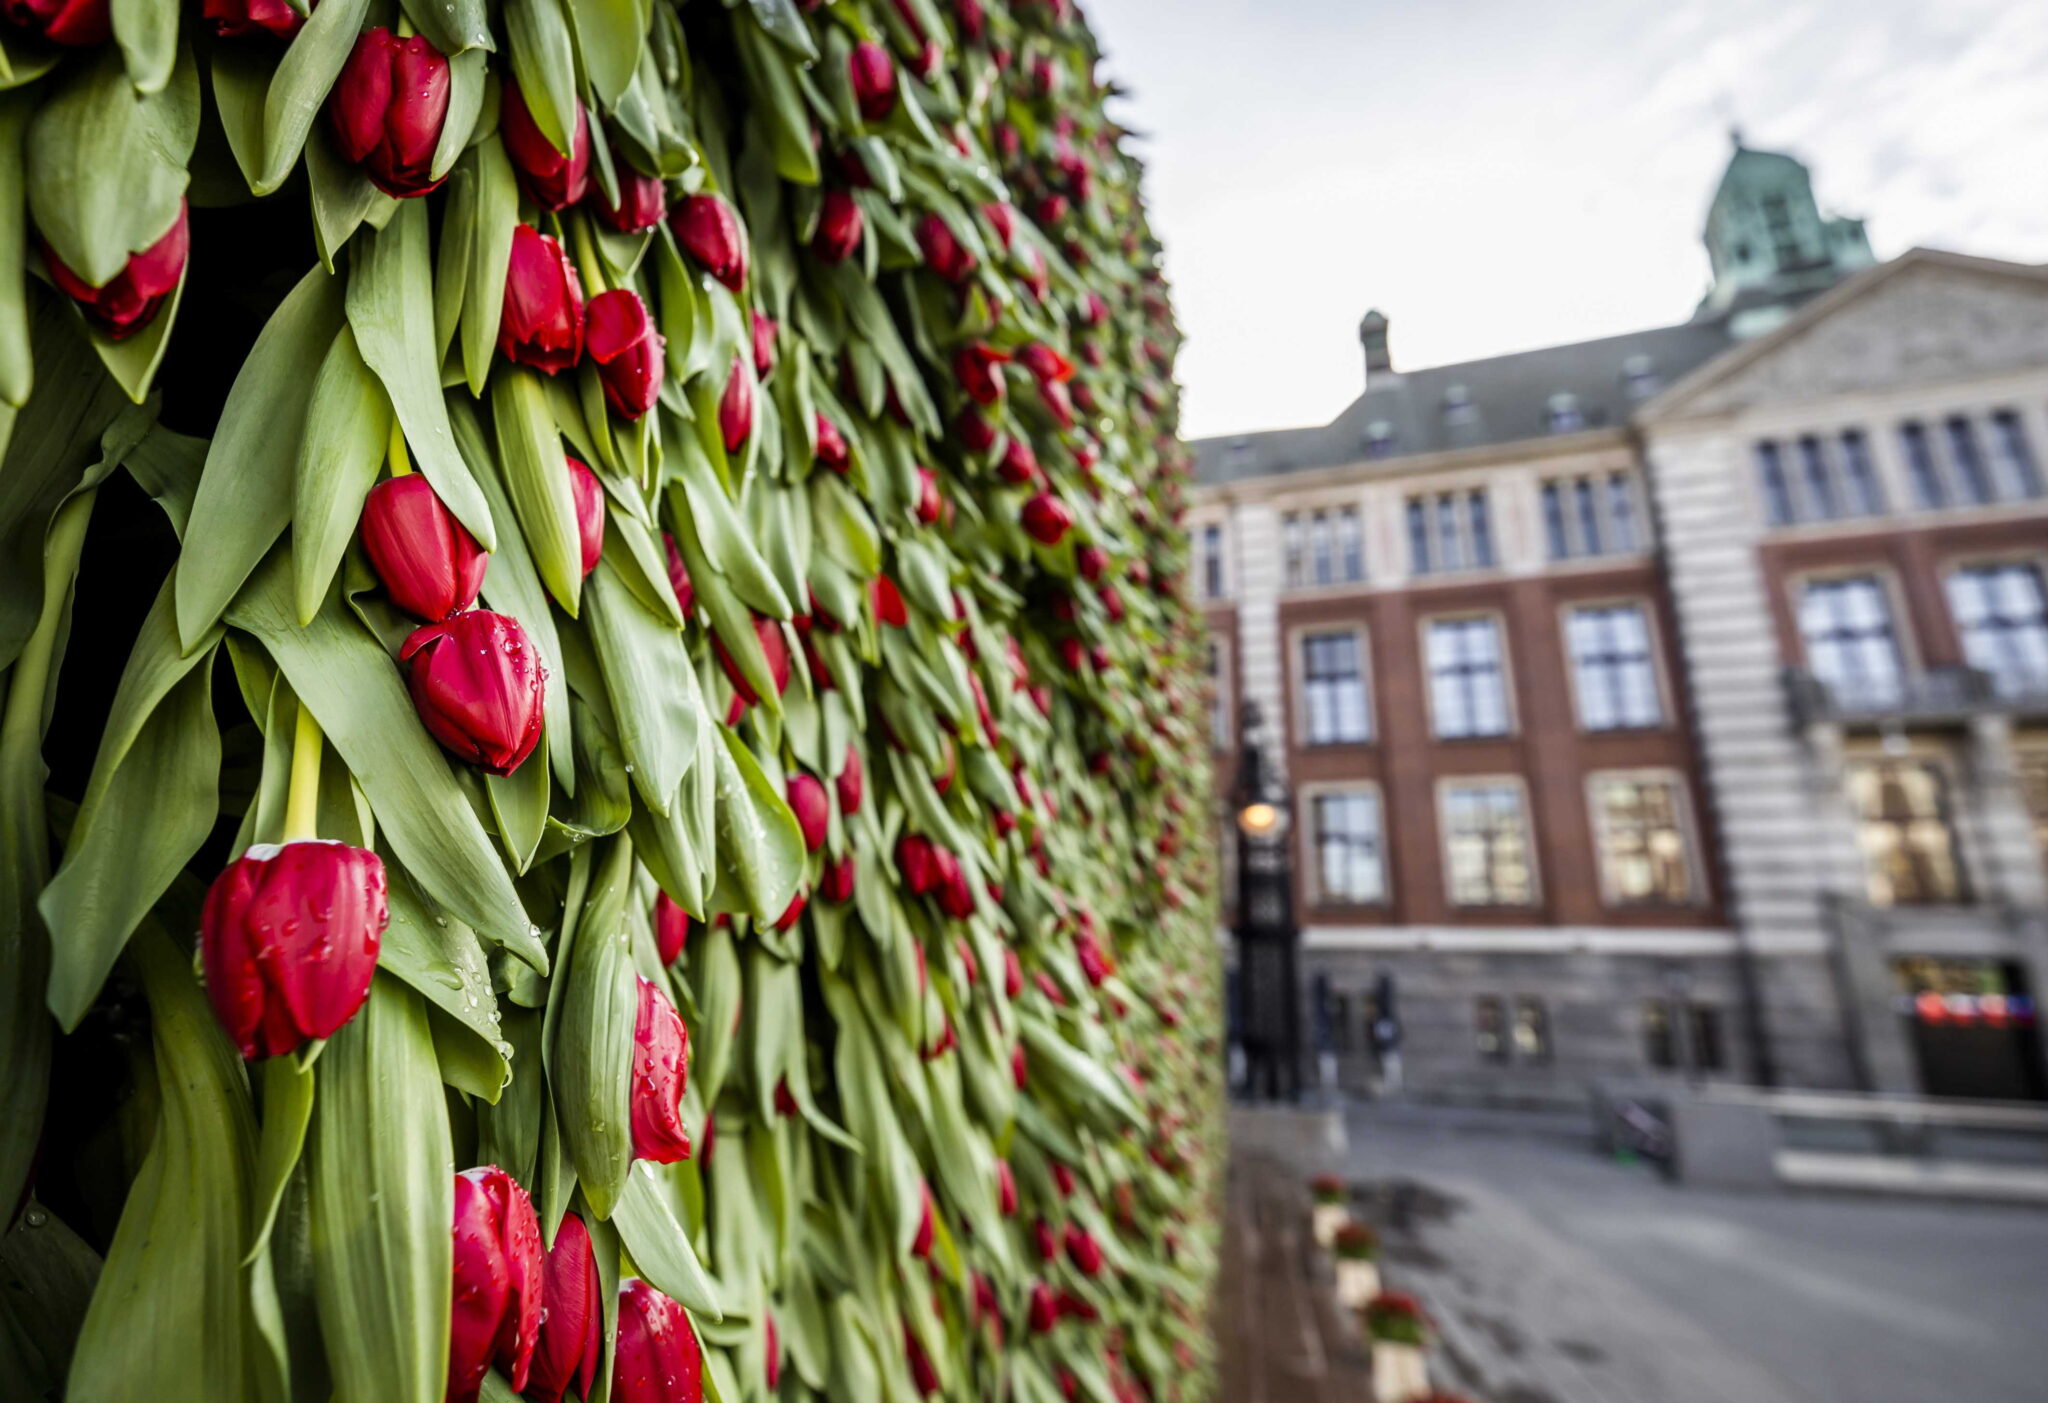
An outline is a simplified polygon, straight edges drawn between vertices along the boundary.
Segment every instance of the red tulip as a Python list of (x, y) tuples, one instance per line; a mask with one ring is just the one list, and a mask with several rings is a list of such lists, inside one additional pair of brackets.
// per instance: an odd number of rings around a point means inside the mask
[(1085, 326), (1092, 328), (1099, 326), (1108, 318), (1109, 312), (1108, 306), (1099, 293), (1092, 291), (1087, 296), (1082, 319)]
[(1057, 1191), (1062, 1198), (1070, 1197), (1076, 1185), (1072, 1171), (1064, 1163), (1054, 1160), (1049, 1162), (1049, 1167)]
[(471, 610), (414, 631), (401, 648), (398, 660), (407, 666), (410, 692), (425, 727), (442, 745), (459, 758), (495, 775), (512, 774), (531, 754), (541, 735), (547, 670), (517, 619), (488, 611)]
[(1090, 1232), (1076, 1223), (1070, 1222), (1065, 1229), (1064, 1242), (1069, 1261), (1085, 1276), (1093, 1277), (1101, 1271), (1104, 1260), (1101, 1246)]
[(1033, 1235), (1038, 1255), (1042, 1261), (1050, 1262), (1056, 1260), (1059, 1252), (1058, 1240), (1051, 1226), (1041, 1217), (1034, 1222)]
[(385, 868), (376, 853), (331, 841), (310, 840), (252, 847), (214, 879), (201, 910), (201, 945), (207, 996), (220, 1023), (246, 1058), (277, 1056), (331, 1035), (354, 1016), (368, 995), (388, 917)]
[(772, 1393), (778, 1389), (782, 1362), (782, 1353), (773, 1310), (764, 1310), (764, 1328), (765, 1380), (768, 1390)]
[(789, 904), (772, 925), (776, 931), (786, 931), (793, 928), (808, 903), (808, 894), (800, 889), (792, 898)]
[(1023, 979), (1020, 959), (1014, 949), (1006, 946), (1004, 950), (1005, 980), (1005, 994), (1008, 999), (1014, 1000), (1022, 993)]
[(586, 349), (597, 370), (606, 401), (614, 412), (631, 421), (641, 419), (656, 403), (665, 373), (665, 340), (654, 328), (640, 294), (627, 287), (602, 292), (588, 301), (584, 320)]
[(17, 28), (60, 45), (87, 46), (103, 43), (111, 37), (110, 0), (0, 0), (0, 15)]
[(500, 133), (523, 190), (541, 207), (559, 211), (582, 200), (588, 191), (591, 150), (588, 121), (580, 100), (576, 102), (569, 152), (564, 153), (538, 128), (516, 80), (506, 79), (501, 102)]
[(922, 896), (933, 890), (940, 876), (936, 858), (937, 848), (928, 838), (914, 834), (907, 834), (899, 838), (896, 847), (896, 860), (899, 874), (906, 890), (911, 896)]
[(1004, 394), (1004, 385), (999, 366), (1011, 358), (983, 343), (975, 342), (957, 352), (953, 362), (956, 375), (964, 392), (976, 403), (987, 406), (1000, 402)]
[(920, 1259), (930, 1258), (935, 1242), (935, 1221), (934, 1206), (928, 1184), (920, 1183), (921, 1203), (920, 1215), (911, 1246), (912, 1255)]
[(423, 475), (410, 473), (378, 483), (367, 496), (360, 525), (361, 542), (393, 605), (432, 623), (471, 606), (476, 601), (490, 558), (463, 525), (447, 510)]
[(679, 610), (686, 618), (692, 613), (694, 602), (694, 588), (678, 546), (671, 533), (664, 532), (668, 578), (678, 603)]
[(1020, 1043), (1013, 1048), (1011, 1059), (1013, 1081), (1016, 1089), (1021, 1090), (1026, 1088), (1028, 1080), (1028, 1066), (1025, 1052)]
[(453, 84), (447, 59), (420, 34), (401, 40), (384, 27), (375, 27), (360, 34), (328, 97), (327, 112), (337, 151), (347, 163), (360, 166), (375, 184), (394, 197), (420, 196), (442, 183), (429, 172), (446, 118)]
[(779, 329), (775, 320), (753, 311), (751, 324), (752, 334), (751, 342), (753, 363), (758, 377), (764, 379), (771, 373), (775, 363), (775, 342)]
[(606, 509), (604, 488), (594, 473), (582, 462), (569, 456), (566, 461), (569, 476), (572, 500), (577, 518), (581, 552), (580, 566), (582, 577), (588, 577), (601, 557), (605, 533)]
[(565, 1215), (543, 1263), (542, 1318), (525, 1396), (532, 1403), (560, 1403), (565, 1391), (573, 1385), (578, 1398), (588, 1399), (604, 1349), (602, 1286), (587, 1228), (579, 1215)]
[(936, 893), (938, 902), (943, 912), (953, 919), (964, 920), (973, 914), (975, 907), (974, 895), (957, 857), (948, 849), (939, 846), (934, 853), (937, 875)]
[(963, 38), (970, 42), (978, 42), (984, 37), (986, 30), (986, 16), (980, 0), (953, 0), (953, 11)]
[(917, 241), (926, 264), (945, 281), (956, 284), (963, 282), (972, 275), (977, 265), (974, 254), (958, 240), (951, 227), (942, 217), (934, 213), (925, 216), (917, 228)]
[(654, 931), (659, 958), (664, 966), (672, 965), (683, 952), (691, 925), (691, 917), (664, 891), (658, 893), (654, 916)]
[(855, 890), (857, 871), (855, 860), (850, 854), (827, 862), (821, 876), (820, 893), (826, 900), (836, 903), (842, 903), (852, 899)]
[(876, 41), (868, 40), (856, 45), (849, 56), (848, 69), (858, 108), (863, 119), (870, 123), (882, 121), (894, 110), (898, 95), (894, 62), (886, 49)]
[(748, 260), (746, 240), (735, 208), (723, 197), (717, 194), (701, 193), (684, 197), (670, 212), (670, 228), (683, 249), (713, 277), (734, 292), (740, 291), (747, 276)]
[(618, 1311), (611, 1398), (617, 1403), (701, 1403), (704, 1396), (701, 1347), (683, 1307), (642, 1280), (630, 1279), (622, 1283)]
[(1016, 225), (1016, 209), (1006, 202), (989, 202), (981, 205), (981, 212), (996, 232), (1004, 248), (1010, 250), (1014, 241)]
[(850, 816), (860, 809), (864, 791), (864, 770), (859, 752), (850, 743), (847, 748), (844, 764), (834, 783), (840, 808), (843, 816)]
[(905, 627), (908, 621), (907, 608), (899, 590), (887, 576), (878, 576), (873, 583), (871, 591), (876, 618), (880, 623), (894, 627)]
[[(1100, 547), (1093, 545), (1084, 545), (1077, 548), (1075, 559), (1077, 568), (1083, 577), (1091, 582), (1099, 580), (1106, 570), (1108, 561), (1107, 555)], [(1121, 615), (1121, 601), (1112, 610), (1113, 614)], [(1108, 596), (1114, 592), (1106, 590), (1104, 602), (1108, 604)]]
[(755, 406), (755, 383), (742, 355), (735, 355), (730, 373), (718, 407), (718, 417), (723, 442), (728, 453), (736, 453), (751, 435), (753, 429)]
[(1051, 1332), (1058, 1323), (1059, 1313), (1057, 1298), (1051, 1287), (1045, 1281), (1037, 1281), (1032, 1287), (1029, 1304), (1029, 1325), (1033, 1333), (1042, 1335)]
[(665, 1164), (690, 1157), (690, 1142), (679, 1112), (680, 1099), (685, 1092), (689, 1054), (687, 1031), (668, 996), (652, 981), (636, 976), (638, 992), (630, 1114), (634, 1157)]
[(585, 335), (585, 311), (580, 280), (573, 264), (558, 242), (523, 223), (514, 227), (499, 335), (499, 349), (508, 359), (552, 375), (575, 365), (582, 355)]
[(808, 852), (816, 853), (823, 845), (827, 836), (830, 808), (830, 801), (823, 783), (809, 773), (798, 773), (790, 777), (787, 787), (787, 800), (800, 828)]
[(850, 469), (850, 449), (841, 431), (833, 421), (820, 412), (816, 414), (817, 460), (833, 471), (844, 474)]
[(1057, 547), (1073, 524), (1073, 516), (1069, 509), (1058, 497), (1047, 491), (1040, 491), (1026, 502), (1021, 513), (1021, 521), (1027, 534), (1040, 544), (1047, 547)]
[(999, 1195), (999, 1209), (1003, 1217), (1014, 1216), (1019, 1207), (1018, 1193), (1013, 1172), (1007, 1160), (998, 1160), (997, 1164)]
[(859, 205), (848, 191), (834, 188), (825, 192), (821, 203), (818, 225), (812, 241), (812, 250), (823, 262), (836, 265), (846, 260), (859, 248), (864, 232), (864, 216)]
[(970, 404), (961, 411), (954, 424), (954, 438), (969, 454), (979, 456), (994, 446), (998, 433), (993, 423), (975, 406)]
[(281, 39), (292, 39), (304, 23), (306, 18), (284, 0), (204, 0), (202, 16), (213, 22), (214, 31), (219, 37), (233, 39), (265, 34)]
[(484, 1166), (455, 1175), (453, 1230), (453, 1281), (446, 1403), (474, 1403), (486, 1374), (495, 1363), (515, 1393), (524, 1390), (542, 1323), (544, 1248), (528, 1193), (498, 1166)]
[[(770, 673), (778, 696), (787, 688), (791, 665), (787, 644), (780, 627), (775, 620), (756, 615), (753, 621), (757, 639), (769, 665)], [(713, 648), (740, 701), (752, 706), (761, 700), (746, 679), (714, 630), (712, 637)]]
[(929, 468), (918, 466), (915, 470), (918, 492), (915, 508), (916, 519), (923, 525), (936, 524), (944, 510), (936, 476)]
[(929, 1395), (939, 1391), (940, 1382), (931, 1359), (910, 1329), (906, 1321), (903, 1328), (906, 1357), (914, 1384), (921, 1394)]
[(666, 209), (666, 191), (662, 180), (657, 176), (646, 175), (634, 169), (615, 153), (613, 163), (619, 189), (619, 200), (616, 205), (610, 202), (599, 186), (593, 188), (590, 204), (602, 222), (617, 232), (635, 234), (650, 230), (660, 223)]
[(183, 199), (171, 228), (148, 248), (131, 255), (121, 271), (97, 289), (75, 274), (46, 241), (42, 245), (45, 264), (57, 287), (78, 305), (85, 318), (116, 341), (146, 329), (183, 277), (188, 259), (190, 242), (188, 212)]

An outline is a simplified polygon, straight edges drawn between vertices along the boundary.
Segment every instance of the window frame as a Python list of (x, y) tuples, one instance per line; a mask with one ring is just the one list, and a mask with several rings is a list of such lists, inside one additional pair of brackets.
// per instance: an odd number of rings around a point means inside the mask
[[(1919, 746), (1913, 746), (1899, 754), (1863, 747), (1844, 755), (1841, 772), (1842, 797), (1847, 804), (1854, 829), (1853, 838), (1864, 880), (1863, 897), (1874, 909), (1890, 911), (1943, 911), (1965, 907), (1977, 900), (1973, 878), (1974, 856), (1967, 841), (1958, 768), (1950, 756)], [(1946, 831), (1950, 862), (1954, 870), (1953, 894), (1929, 900), (1875, 900), (1871, 890), (1879, 874), (1864, 843), (1864, 829), (1872, 823), (1857, 804), (1849, 784), (1850, 772), (1861, 767), (1916, 766), (1930, 771), (1937, 777), (1942, 820)]]
[[(1666, 672), (1663, 643), (1654, 601), (1650, 596), (1626, 594), (1568, 599), (1558, 605), (1559, 636), (1572, 704), (1575, 728), (1579, 734), (1589, 736), (1648, 734), (1670, 730), (1676, 724), (1672, 692)], [(1644, 624), (1649, 666), (1659, 719), (1649, 724), (1628, 723), (1596, 728), (1586, 724), (1578, 658), (1572, 646), (1572, 616), (1581, 611), (1611, 611), (1626, 607), (1635, 607)]]
[(1197, 554), (1200, 559), (1202, 598), (1205, 603), (1229, 599), (1229, 575), (1227, 563), (1227, 533), (1223, 521), (1209, 521), (1201, 523), (1193, 529), (1197, 532)]
[(1876, 579), (1884, 598), (1894, 645), (1898, 658), (1898, 680), (1901, 697), (1923, 669), (1918, 642), (1912, 627), (1912, 619), (1896, 569), (1883, 561), (1868, 561), (1795, 572), (1787, 576), (1788, 601), (1801, 666), (1811, 678), (1831, 687), (1814, 666), (1812, 653), (1802, 618), (1802, 609), (1809, 586), (1861, 579)]
[[(1708, 896), (1699, 831), (1689, 775), (1681, 769), (1664, 765), (1592, 770), (1584, 777), (1584, 795), (1602, 906), (1610, 911), (1694, 910), (1707, 904)], [(1606, 807), (1598, 801), (1600, 789), (1606, 783), (1668, 784), (1674, 793), (1673, 814), (1682, 847), (1686, 884), (1684, 896), (1674, 899), (1658, 896), (1635, 898), (1619, 893), (1607, 863), (1611, 836)]]
[[(1212, 754), (1222, 754), (1233, 748), (1236, 740), (1234, 696), (1231, 641), (1213, 631), (1207, 641), (1216, 658), (1214, 675), (1206, 679), (1212, 688), (1213, 698), (1211, 724)], [(1217, 740), (1216, 728), (1220, 724), (1223, 739)]]
[[(1439, 742), (1495, 741), (1518, 736), (1520, 731), (1515, 682), (1515, 671), (1504, 613), (1500, 609), (1483, 608), (1426, 613), (1417, 619), (1417, 647), (1431, 741)], [(1457, 735), (1445, 735), (1437, 713), (1436, 673), (1430, 659), (1430, 634), (1435, 624), (1468, 622), (1476, 620), (1490, 621), (1494, 632), (1498, 661), (1498, 674), (1502, 697), (1503, 729), (1496, 732), (1468, 732)]]
[[(2044, 600), (2044, 629), (2048, 629), (2048, 555), (2030, 551), (2000, 553), (1976, 553), (1953, 555), (1942, 561), (1939, 570), (1939, 585), (1950, 625), (1962, 650), (1965, 664), (1986, 673), (1994, 681), (1994, 694), (2005, 697), (1996, 687), (1997, 674), (1980, 666), (1969, 658), (1967, 630), (1956, 610), (1950, 582), (1957, 576), (1969, 571), (2018, 569), (2031, 570)], [(2033, 686), (2012, 694), (2019, 698), (2033, 699), (2048, 695), (2048, 670), (2044, 670)]]
[[(1492, 478), (1475, 478), (1444, 484), (1408, 487), (1401, 490), (1401, 529), (1409, 579), (1466, 576), (1503, 569), (1503, 544)], [(1446, 563), (1446, 544), (1456, 547), (1456, 563)]]
[[(1435, 785), (1438, 854), (1442, 873), (1443, 892), (1448, 907), (1455, 912), (1509, 911), (1516, 912), (1541, 910), (1545, 898), (1541, 855), (1531, 814), (1530, 791), (1525, 777), (1517, 773), (1438, 776)], [(1449, 821), (1449, 800), (1454, 789), (1511, 788), (1517, 793), (1522, 822), (1529, 887), (1526, 901), (1463, 902), (1457, 899), (1454, 868), (1451, 858), (1452, 829)]]
[[(1302, 785), (1297, 794), (1307, 821), (1300, 825), (1300, 861), (1307, 904), (1312, 908), (1338, 908), (1354, 910), (1388, 910), (1393, 906), (1394, 866), (1389, 855), (1390, 838), (1385, 793), (1378, 779), (1313, 782)], [(1323, 799), (1347, 797), (1357, 795), (1369, 796), (1373, 803), (1378, 828), (1372, 845), (1378, 868), (1380, 894), (1370, 900), (1332, 893), (1324, 889), (1319, 805)]]
[[(1363, 621), (1349, 620), (1326, 623), (1297, 623), (1286, 631), (1290, 674), (1291, 712), (1296, 747), (1306, 750), (1322, 750), (1375, 744), (1378, 739), (1375, 688), (1376, 672), (1370, 646), (1370, 629)], [(1364, 704), (1364, 735), (1356, 739), (1316, 740), (1311, 738), (1309, 696), (1308, 642), (1313, 638), (1347, 635), (1354, 637), (1359, 667), (1358, 676)]]

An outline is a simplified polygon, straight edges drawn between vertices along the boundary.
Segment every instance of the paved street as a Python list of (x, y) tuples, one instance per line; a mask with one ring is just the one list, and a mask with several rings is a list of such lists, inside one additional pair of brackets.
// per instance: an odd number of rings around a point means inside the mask
[(1671, 1188), (1646, 1169), (1597, 1159), (1575, 1120), (1361, 1106), (1348, 1112), (1349, 1174), (1366, 1213), (1384, 1226), (1389, 1282), (1422, 1295), (1444, 1323), (1444, 1372), (1488, 1403), (1803, 1403), (2038, 1403), (2048, 1388), (2048, 1211), (1839, 1198), (1742, 1196)]

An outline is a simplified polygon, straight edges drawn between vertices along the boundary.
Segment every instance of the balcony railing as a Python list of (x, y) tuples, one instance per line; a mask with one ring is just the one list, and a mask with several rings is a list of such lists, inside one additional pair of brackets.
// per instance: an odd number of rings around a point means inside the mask
[(1826, 682), (1804, 669), (1789, 668), (1782, 674), (1794, 723), (1802, 728), (1822, 721), (1853, 725), (1929, 725), (1962, 724), (1977, 715), (2001, 710), (2034, 715), (2048, 710), (2048, 685), (2002, 687), (1985, 671), (1967, 666), (1943, 666), (1850, 685)]

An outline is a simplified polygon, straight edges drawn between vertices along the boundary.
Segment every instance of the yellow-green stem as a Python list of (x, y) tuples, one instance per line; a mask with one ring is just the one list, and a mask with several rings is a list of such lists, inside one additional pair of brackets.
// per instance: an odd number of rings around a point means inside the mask
[(580, 217), (571, 217), (566, 221), (572, 244), (574, 256), (588, 298), (610, 289), (610, 284), (588, 220)]
[(413, 471), (402, 426), (394, 413), (390, 425), (387, 452), (392, 477), (401, 477)]
[(323, 734), (309, 707), (301, 700), (296, 724), (283, 838), (287, 842), (308, 840), (318, 837), (317, 815), (321, 764), (323, 756)]

